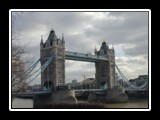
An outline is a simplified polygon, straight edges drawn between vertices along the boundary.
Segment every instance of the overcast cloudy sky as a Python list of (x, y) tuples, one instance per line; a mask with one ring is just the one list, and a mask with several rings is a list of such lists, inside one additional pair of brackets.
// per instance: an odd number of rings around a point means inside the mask
[[(104, 40), (110, 47), (114, 45), (116, 57), (116, 63), (124, 74), (128, 79), (134, 78), (142, 74), (148, 74), (148, 12), (29, 12), (24, 14), (18, 15), (13, 13), (12, 11), (12, 15), (16, 17), (15, 22), (16, 29), (21, 32), (21, 41), (28, 44), (28, 51), (36, 57), (34, 58), (39, 58), (40, 54), (40, 45), (41, 35), (43, 35), (43, 39), (46, 40), (52, 27), (55, 31), (57, 36), (61, 38), (63, 32), (66, 44), (66, 50), (71, 51), (85, 53), (91, 52), (93, 55), (95, 47), (99, 50), (102, 43)], [(95, 67), (94, 63), (83, 62), (73, 61), (66, 60), (66, 83), (72, 81), (70, 80), (76, 79), (79, 81), (83, 80), (84, 73), (86, 77), (95, 77)]]

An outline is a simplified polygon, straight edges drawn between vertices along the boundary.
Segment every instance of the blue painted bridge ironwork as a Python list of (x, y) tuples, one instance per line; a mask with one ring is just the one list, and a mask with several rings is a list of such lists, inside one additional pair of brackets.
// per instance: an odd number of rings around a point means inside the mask
[(108, 61), (108, 58), (106, 57), (101, 56), (97, 55), (93, 55), (89, 53), (88, 54), (80, 53), (75, 52), (65, 51), (65, 59), (70, 60), (82, 61), (93, 62), (104, 61)]
[(26, 92), (19, 92), (17, 95), (16, 93), (16, 97), (25, 98), (32, 98), (36, 95), (40, 95), (49, 94), (53, 91), (50, 90), (46, 90), (48, 91), (38, 91), (32, 92), (34, 91)]

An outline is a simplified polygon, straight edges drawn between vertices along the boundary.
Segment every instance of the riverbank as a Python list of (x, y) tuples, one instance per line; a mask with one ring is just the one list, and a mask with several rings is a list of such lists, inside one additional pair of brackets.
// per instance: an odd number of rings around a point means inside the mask
[(105, 109), (108, 107), (104, 104), (100, 103), (78, 103), (76, 104), (69, 103), (65, 104), (52, 104), (38, 105), (34, 108), (36, 109), (40, 109), (38, 108), (43, 109)]
[[(139, 109), (141, 108), (143, 109), (148, 108), (149, 104), (148, 103), (148, 98), (129, 98), (128, 102), (126, 103), (119, 103), (109, 104), (105, 104), (105, 108), (110, 109), (114, 108), (121, 109), (126, 108), (130, 109), (134, 108), (135, 110), (135, 108)], [(33, 100), (31, 99), (27, 99), (15, 98), (15, 99), (12, 104), (12, 108), (33, 108)], [(78, 103), (88, 103), (88, 101), (84, 100), (78, 100)]]

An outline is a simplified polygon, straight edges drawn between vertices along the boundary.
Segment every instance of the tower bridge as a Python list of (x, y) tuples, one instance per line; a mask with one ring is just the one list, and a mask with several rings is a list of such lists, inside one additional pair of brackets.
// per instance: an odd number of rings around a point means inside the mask
[(115, 55), (114, 48), (110, 49), (106, 42), (103, 42), (101, 47), (99, 51), (98, 52), (95, 48), (95, 55), (89, 54), (79, 53), (77, 52), (65, 51), (65, 42), (64, 37), (63, 35), (61, 39), (59, 38), (57, 38), (57, 37), (54, 30), (51, 30), (47, 39), (44, 43), (42, 38), (41, 41), (40, 46), (40, 50), (41, 66), (45, 65), (44, 64), (53, 53), (55, 56), (54, 60), (51, 62), (41, 75), (41, 83), (43, 88), (46, 84), (46, 82), (49, 82), (52, 87), (53, 91), (54, 89), (55, 91), (57, 86), (65, 85), (65, 60), (69, 60), (82, 61), (91, 62), (95, 63), (96, 74), (97, 88), (101, 88), (99, 87), (106, 84), (108, 84), (109, 89), (110, 87), (111, 89), (115, 81)]
[[(126, 91), (132, 91), (137, 90), (141, 91), (147, 90), (143, 88), (149, 88), (145, 86), (149, 84), (148, 83), (147, 81), (143, 86), (139, 87), (138, 87), (131, 85), (124, 75), (122, 73), (118, 67), (115, 63), (115, 51), (113, 47), (110, 50), (106, 42), (103, 42), (99, 50), (95, 49), (94, 54), (95, 55), (93, 55), (89, 53), (85, 54), (86, 53), (81, 53), (69, 51), (65, 51), (65, 42), (64, 37), (63, 35), (61, 39), (57, 37), (54, 30), (51, 30), (47, 39), (44, 43), (43, 38), (41, 38), (40, 47), (40, 59), (33, 64), (30, 68), (29, 72), (30, 72), (35, 68), (40, 60), (41, 66), (37, 71), (40, 70), (35, 77), (28, 82), (30, 82), (34, 80), (40, 75), (41, 75), (41, 86), (43, 90), (48, 86), (49, 90), (48, 92), (42, 91), (43, 92), (33, 93), (28, 93), (29, 97), (36, 94), (40, 95), (45, 94), (51, 94), (53, 90), (54, 91), (58, 91), (57, 90), (59, 86), (64, 86), (65, 84), (65, 60), (69, 60), (82, 61), (95, 63), (95, 68), (96, 74), (95, 72), (96, 85), (96, 89), (88, 90), (87, 91), (100, 93), (100, 92), (105, 93), (101, 88), (101, 87), (106, 85), (108, 86), (107, 93), (107, 97), (104, 96), (104, 99), (110, 101), (110, 100), (119, 101), (127, 101), (128, 99), (125, 94), (123, 88), (114, 88), (115, 80), (115, 69), (117, 69), (119, 73), (122, 78), (130, 87), (131, 88), (125, 88)], [(87, 92), (85, 91), (87, 90), (76, 90), (76, 93), (81, 92)], [(17, 95), (21, 96), (21, 93)], [(24, 94), (25, 97), (28, 94)], [(44, 100), (43, 98), (42, 101)]]

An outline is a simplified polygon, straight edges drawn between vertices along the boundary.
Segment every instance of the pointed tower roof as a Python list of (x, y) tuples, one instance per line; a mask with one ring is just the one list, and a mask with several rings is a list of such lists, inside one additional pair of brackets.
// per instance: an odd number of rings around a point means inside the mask
[(114, 51), (114, 45), (112, 43), (112, 48)]
[(105, 43), (107, 42), (103, 42), (101, 46), (100, 51), (102, 49), (104, 51), (104, 55), (105, 53), (106, 55), (109, 50), (109, 46)]
[(97, 52), (97, 49), (95, 45), (95, 52)]
[(96, 56), (97, 53), (97, 49), (95, 45), (95, 52), (94, 50)]
[(54, 30), (52, 29), (49, 34), (48, 39), (48, 40), (53, 41), (57, 40), (57, 37)]
[(62, 42), (64, 42), (64, 34), (62, 32)]
[(43, 36), (41, 34), (41, 44), (43, 44)]

